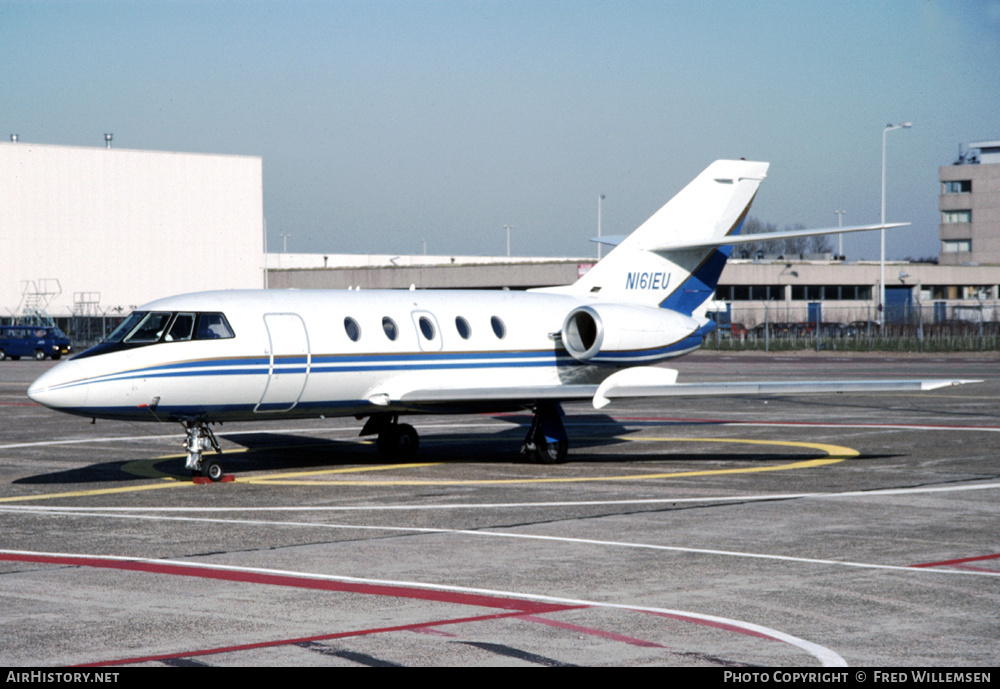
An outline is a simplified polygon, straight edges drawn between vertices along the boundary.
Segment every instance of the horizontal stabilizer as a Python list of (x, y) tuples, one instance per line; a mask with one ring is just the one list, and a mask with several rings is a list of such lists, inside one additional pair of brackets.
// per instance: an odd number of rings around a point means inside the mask
[(889, 229), (911, 225), (909, 223), (880, 224), (783, 231), (776, 232), (734, 235), (690, 242), (674, 242), (664, 243), (649, 249), (654, 251), (669, 252), (690, 249), (701, 249), (715, 247), (789, 239), (814, 236)]
[(591, 238), (591, 242), (605, 245), (616, 246), (622, 242), (628, 235), (603, 235), (603, 236)]

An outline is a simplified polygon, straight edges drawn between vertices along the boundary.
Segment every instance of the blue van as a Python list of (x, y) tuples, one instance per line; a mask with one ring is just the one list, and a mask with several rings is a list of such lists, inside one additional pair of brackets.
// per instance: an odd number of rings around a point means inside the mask
[(41, 360), (47, 358), (58, 359), (72, 351), (72, 346), (67, 336), (58, 327), (21, 325), (19, 326), (0, 326), (0, 360), (8, 359), (17, 360), (24, 356)]

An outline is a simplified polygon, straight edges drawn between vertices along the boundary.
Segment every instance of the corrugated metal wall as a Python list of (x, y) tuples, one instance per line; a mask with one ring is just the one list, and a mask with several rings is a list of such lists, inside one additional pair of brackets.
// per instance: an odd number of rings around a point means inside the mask
[(99, 309), (128, 308), (162, 296), (206, 289), (262, 287), (263, 255), (262, 160), (257, 157), (213, 155), (38, 145), (25, 143), (0, 143), (0, 313), (8, 315), (19, 307), (26, 283), (57, 279), (62, 292), (46, 309), (55, 316), (72, 312), (75, 293), (100, 294)]

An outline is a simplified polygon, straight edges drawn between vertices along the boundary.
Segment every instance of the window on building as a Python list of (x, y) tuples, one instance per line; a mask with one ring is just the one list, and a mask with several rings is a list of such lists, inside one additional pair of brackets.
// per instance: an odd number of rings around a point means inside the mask
[(971, 240), (946, 240), (942, 242), (942, 249), (943, 253), (971, 252)]
[(785, 289), (783, 285), (719, 285), (716, 290), (716, 301), (757, 301), (784, 300)]
[(959, 180), (955, 181), (951, 181), (943, 182), (943, 193), (947, 194), (962, 193), (971, 193), (972, 189), (972, 184), (971, 180)]
[(942, 212), (942, 224), (967, 223), (971, 223), (971, 210), (958, 210), (954, 211), (946, 211)]

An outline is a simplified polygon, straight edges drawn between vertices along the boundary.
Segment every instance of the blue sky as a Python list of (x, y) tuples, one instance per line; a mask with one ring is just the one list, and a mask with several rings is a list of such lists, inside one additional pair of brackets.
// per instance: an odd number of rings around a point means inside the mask
[[(594, 255), (598, 194), (604, 194), (603, 232), (629, 233), (714, 159), (742, 157), (772, 162), (751, 214), (769, 223), (836, 226), (835, 210), (846, 210), (845, 225), (878, 221), (882, 131), (886, 124), (912, 120), (914, 127), (888, 134), (888, 220), (914, 223), (889, 235), (889, 257), (937, 255), (939, 167), (955, 160), (959, 144), (1000, 138), (1000, 0), (784, 2), (757, 1), (657, 2), (463, 1), (94, 1), (0, 0), (0, 134), (17, 133), (24, 142), (102, 146), (104, 132), (113, 132), (115, 147), (254, 155), (263, 157), (265, 210), (272, 249), (281, 249), (280, 233), (289, 233), (288, 251), (419, 254), (424, 238), (431, 254), (504, 254), (509, 223), (515, 255)], [(848, 258), (878, 258), (878, 235), (845, 238)]]

